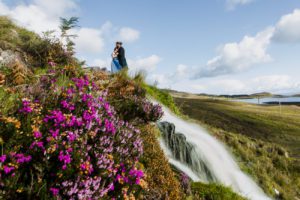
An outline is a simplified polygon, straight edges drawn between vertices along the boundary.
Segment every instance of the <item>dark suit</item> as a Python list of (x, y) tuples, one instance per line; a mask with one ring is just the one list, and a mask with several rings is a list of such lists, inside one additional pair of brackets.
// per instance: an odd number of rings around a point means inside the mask
[(125, 49), (122, 47), (121, 46), (118, 50), (118, 60), (120, 64), (122, 67), (123, 68), (128, 67), (127, 62), (125, 56)]

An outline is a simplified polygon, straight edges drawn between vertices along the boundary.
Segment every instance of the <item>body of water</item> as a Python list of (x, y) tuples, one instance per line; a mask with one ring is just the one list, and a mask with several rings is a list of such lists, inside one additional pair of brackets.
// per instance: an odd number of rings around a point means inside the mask
[(231, 99), (234, 101), (244, 102), (248, 103), (259, 104), (266, 104), (271, 103), (275, 104), (278, 103), (279, 105), (279, 102), (283, 104), (300, 104), (300, 97), (285, 97), (281, 98), (271, 97), (265, 97), (267, 98), (262, 98), (242, 99)]

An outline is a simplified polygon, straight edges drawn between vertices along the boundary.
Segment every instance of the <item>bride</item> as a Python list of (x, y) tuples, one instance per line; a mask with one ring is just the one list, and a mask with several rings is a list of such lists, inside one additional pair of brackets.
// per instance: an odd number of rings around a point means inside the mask
[(113, 52), (111, 56), (112, 56), (111, 71), (113, 74), (119, 72), (121, 69), (122, 68), (119, 62), (118, 57), (118, 52), (119, 48), (117, 47), (115, 47)]

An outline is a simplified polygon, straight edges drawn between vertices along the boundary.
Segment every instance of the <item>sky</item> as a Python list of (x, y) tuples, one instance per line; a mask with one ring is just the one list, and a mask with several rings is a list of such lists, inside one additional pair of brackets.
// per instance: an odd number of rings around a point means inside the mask
[(110, 68), (111, 54), (115, 41), (119, 40), (123, 41), (131, 75), (141, 70), (145, 74), (148, 83), (155, 84), (159, 87), (195, 93), (228, 94), (254, 93), (264, 91), (283, 94), (300, 93), (300, 0), (169, 0), (56, 0), (0, 0), (0, 14), (10, 16), (16, 23), (40, 34), (45, 31), (58, 29), (60, 17), (68, 17), (75, 16), (79, 17), (79, 27), (72, 31), (79, 36), (75, 40), (77, 57), (86, 61), (87, 65), (105, 67)]

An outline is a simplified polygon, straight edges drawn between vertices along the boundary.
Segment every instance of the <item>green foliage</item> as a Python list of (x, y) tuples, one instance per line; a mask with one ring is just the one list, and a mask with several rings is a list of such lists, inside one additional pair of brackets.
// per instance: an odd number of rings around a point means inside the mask
[(244, 200), (246, 199), (242, 197), (233, 192), (230, 188), (224, 186), (218, 185), (214, 183), (210, 184), (206, 184), (198, 182), (194, 182), (191, 186), (194, 197), (194, 199), (213, 200)]
[(161, 103), (167, 107), (173, 112), (178, 115), (180, 115), (180, 112), (178, 108), (175, 103), (174, 104), (173, 98), (168, 92), (164, 91), (161, 90), (154, 86), (152, 86), (144, 84), (144, 88), (145, 88), (148, 94)]
[(78, 36), (73, 34), (68, 34), (68, 30), (69, 31), (74, 28), (78, 26), (77, 23), (78, 25), (79, 18), (75, 17), (71, 17), (70, 19), (62, 18), (60, 18), (61, 22), (60, 28), (61, 32), (61, 35), (62, 39), (65, 39), (67, 43), (66, 46), (67, 52), (72, 55), (74, 54), (74, 50), (75, 44), (72, 39), (76, 38)]
[(19, 94), (17, 93), (16, 93), (8, 88), (2, 87), (0, 87), (0, 116), (3, 115), (5, 115), (13, 111), (19, 98)]
[(77, 60), (70, 55), (66, 53), (59, 39), (54, 36), (52, 31), (45, 32), (42, 36), (15, 25), (9, 18), (1, 16), (0, 19), (0, 48), (4, 50), (10, 50), (19, 52), (26, 62), (30, 67), (43, 67), (47, 66), (49, 61), (52, 61), (58, 64), (63, 65), (70, 63), (77, 63)]

